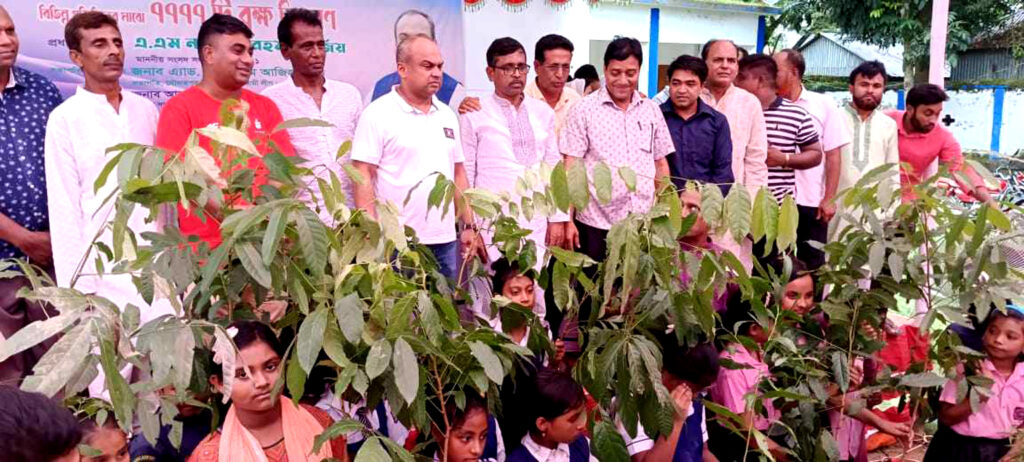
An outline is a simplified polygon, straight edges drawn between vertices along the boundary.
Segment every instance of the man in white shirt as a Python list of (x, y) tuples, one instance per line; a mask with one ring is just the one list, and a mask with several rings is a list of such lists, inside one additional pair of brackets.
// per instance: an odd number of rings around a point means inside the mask
[[(532, 177), (538, 180), (547, 180), (542, 174), (542, 162), (553, 168), (560, 160), (555, 131), (555, 112), (542, 101), (525, 97), (524, 90), (530, 69), (524, 47), (514, 39), (506, 37), (495, 40), (487, 50), (487, 75), (494, 84), (494, 93), (480, 100), (480, 110), (464, 114), (460, 117), (461, 137), (469, 186), (488, 190), (500, 194), (504, 192), (510, 194), (514, 203), (521, 204), (524, 197), (530, 202), (535, 191), (544, 192), (547, 181), (539, 181), (533, 185), (533, 191), (517, 191), (517, 180)], [(549, 218), (541, 215), (526, 216), (524, 209), (516, 219), (520, 226), (531, 231), (529, 238), (535, 244), (537, 259), (533, 269), (540, 271), (547, 244), (560, 245), (568, 216), (562, 212)], [(490, 260), (497, 261), (502, 251), (492, 243), (493, 231), (484, 229), (482, 233)], [(537, 303), (537, 314), (544, 316), (544, 303)]]
[[(468, 186), (457, 116), (434, 95), (442, 84), (443, 57), (435, 41), (426, 35), (416, 35), (399, 43), (396, 56), (400, 84), (365, 108), (356, 129), (351, 158), (354, 167), (366, 181), (353, 187), (356, 207), (365, 210), (372, 216), (377, 217), (377, 202), (392, 202), (399, 212), (400, 225), (413, 228), (419, 241), (431, 249), (444, 276), (454, 279), (458, 268), (458, 245), (461, 241), (465, 259), (472, 252), (481, 252), (472, 212), (469, 207), (460, 207), (462, 191)], [(428, 208), (428, 197), (438, 173), (455, 182), (455, 206), (446, 214), (443, 207)], [(456, 235), (455, 212), (459, 215), (462, 230)]]
[(796, 201), (800, 217), (798, 229), (798, 253), (812, 271), (824, 264), (825, 257), (822, 251), (808, 244), (812, 241), (826, 243), (828, 223), (835, 214), (835, 196), (837, 192), (841, 169), (841, 149), (851, 142), (851, 136), (838, 107), (832, 99), (826, 95), (806, 90), (801, 82), (807, 65), (799, 51), (787, 49), (772, 55), (778, 67), (777, 83), (779, 95), (806, 110), (812, 116), (826, 158), (820, 166), (796, 172)]
[[(114, 219), (116, 202), (102, 203), (117, 185), (112, 178), (95, 193), (93, 183), (110, 158), (105, 154), (108, 147), (123, 143), (153, 144), (158, 115), (154, 103), (119, 87), (125, 55), (122, 38), (115, 19), (101, 12), (89, 11), (74, 16), (66, 25), (65, 36), (71, 60), (83, 71), (84, 85), (52, 112), (48, 121), (45, 144), (45, 169), (56, 280), (60, 287), (73, 287), (85, 293), (94, 293), (109, 299), (121, 308), (130, 303), (140, 308), (142, 322), (173, 312), (166, 300), (154, 300), (152, 307), (144, 301), (129, 274), (95, 274), (95, 261), (101, 254), (93, 248), (93, 240), (100, 234), (98, 241), (112, 248), (112, 236), (107, 224)], [(137, 206), (128, 219), (128, 226), (136, 235), (156, 228), (153, 224), (145, 222), (147, 211)]]
[(278, 35), (282, 56), (292, 64), (293, 76), (263, 91), (263, 95), (269, 97), (279, 108), (284, 119), (311, 118), (329, 122), (333, 126), (290, 128), (288, 132), (297, 155), (305, 160), (304, 166), (313, 170), (314, 175), (306, 179), (307, 190), (300, 197), (319, 208), (319, 216), (329, 225), (335, 225), (334, 212), (326, 207), (316, 179), (332, 184), (331, 172), (337, 177), (345, 193), (345, 203), (350, 207), (354, 206), (350, 181), (340, 166), (348, 162), (348, 152), (339, 158), (338, 151), (343, 143), (352, 139), (362, 108), (362, 99), (357, 89), (349, 84), (325, 78), (324, 71), (326, 55), (322, 23), (317, 13), (307, 9), (295, 8), (287, 11), (278, 25)]

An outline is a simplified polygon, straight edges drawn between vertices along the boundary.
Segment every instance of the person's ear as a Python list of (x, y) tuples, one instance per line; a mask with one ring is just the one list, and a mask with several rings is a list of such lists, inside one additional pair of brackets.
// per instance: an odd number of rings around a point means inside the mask
[(77, 66), (82, 69), (83, 63), (81, 57), (81, 52), (76, 50), (69, 50), (69, 56), (70, 60)]
[(211, 375), (209, 378), (209, 383), (213, 390), (217, 393), (222, 393), (222, 389), (223, 383), (220, 377), (216, 375)]
[(203, 64), (213, 64), (213, 47), (209, 45), (205, 45), (202, 50)]
[(546, 437), (547, 432), (550, 430), (551, 422), (543, 417), (538, 417), (535, 421), (535, 425), (537, 429), (541, 434), (542, 436)]
[(494, 80), (494, 68), (487, 66), (485, 70), (485, 72), (489, 80), (489, 81), (493, 82)]

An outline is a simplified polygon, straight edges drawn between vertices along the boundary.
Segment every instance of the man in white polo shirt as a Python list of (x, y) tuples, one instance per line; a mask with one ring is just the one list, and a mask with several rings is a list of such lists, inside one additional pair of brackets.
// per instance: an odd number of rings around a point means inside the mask
[(349, 178), (340, 167), (348, 161), (348, 156), (337, 158), (339, 147), (345, 142), (351, 140), (363, 106), (360, 92), (350, 84), (326, 78), (324, 74), (326, 55), (323, 28), (317, 12), (308, 9), (294, 8), (287, 11), (279, 23), (277, 31), (283, 57), (293, 65), (293, 76), (262, 91), (279, 107), (284, 119), (310, 118), (328, 121), (332, 126), (290, 128), (288, 132), (297, 155), (305, 160), (304, 166), (312, 170), (314, 174), (305, 180), (307, 190), (301, 193), (300, 198), (318, 207), (321, 219), (329, 225), (334, 226), (333, 211), (327, 209), (318, 185), (317, 178), (331, 184), (332, 171), (340, 182), (345, 195), (346, 204), (350, 207), (354, 205)]
[[(444, 62), (440, 50), (432, 38), (418, 34), (399, 43), (396, 58), (400, 84), (365, 108), (356, 130), (351, 157), (353, 165), (367, 181), (354, 187), (355, 206), (376, 216), (376, 201), (391, 201), (399, 210), (401, 224), (414, 230), (419, 241), (429, 247), (438, 261), (442, 274), (449, 278), (455, 278), (459, 261), (457, 236), (466, 255), (480, 249), (471, 209), (457, 206), (461, 203), (461, 191), (468, 187), (457, 116), (435, 96), (442, 83)], [(436, 173), (453, 180), (456, 186), (455, 203), (462, 230), (456, 235), (455, 217), (451, 211), (444, 213), (443, 207), (428, 209), (428, 195), (433, 186)]]

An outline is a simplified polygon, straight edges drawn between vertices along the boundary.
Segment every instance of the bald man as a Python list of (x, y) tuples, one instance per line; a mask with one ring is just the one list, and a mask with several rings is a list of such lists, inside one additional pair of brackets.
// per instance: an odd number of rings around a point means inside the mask
[(378, 203), (390, 202), (398, 209), (400, 225), (412, 227), (419, 241), (429, 247), (438, 261), (440, 273), (454, 280), (458, 267), (458, 245), (461, 240), (465, 256), (483, 251), (469, 207), (457, 207), (461, 230), (456, 232), (455, 215), (440, 208), (428, 208), (428, 195), (438, 174), (456, 182), (455, 204), (461, 203), (461, 191), (468, 188), (458, 120), (454, 112), (437, 97), (438, 90), (443, 87), (443, 57), (432, 37), (423, 34), (405, 38), (399, 44), (396, 54), (397, 73), (401, 81), (394, 89), (369, 104), (362, 114), (354, 136), (351, 157), (353, 166), (367, 181), (353, 187), (355, 206), (376, 217)]

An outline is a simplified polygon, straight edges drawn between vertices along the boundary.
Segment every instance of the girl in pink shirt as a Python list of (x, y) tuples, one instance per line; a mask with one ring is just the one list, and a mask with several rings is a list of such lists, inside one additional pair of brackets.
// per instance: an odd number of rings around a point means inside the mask
[[(1007, 461), (1011, 459), (1009, 438), (1024, 424), (1024, 364), (1021, 359), (1024, 348), (1024, 308), (1009, 304), (1005, 313), (993, 309), (985, 323), (982, 342), (987, 356), (973, 376), (989, 378), (992, 382), (989, 397), (973, 389), (972, 384), (961, 379), (948, 382), (942, 390), (939, 415), (940, 426), (925, 455), (924, 462), (951, 461), (986, 462)], [(976, 412), (972, 410), (969, 397), (975, 395), (979, 404)], [(962, 394), (960, 383), (967, 385)]]

